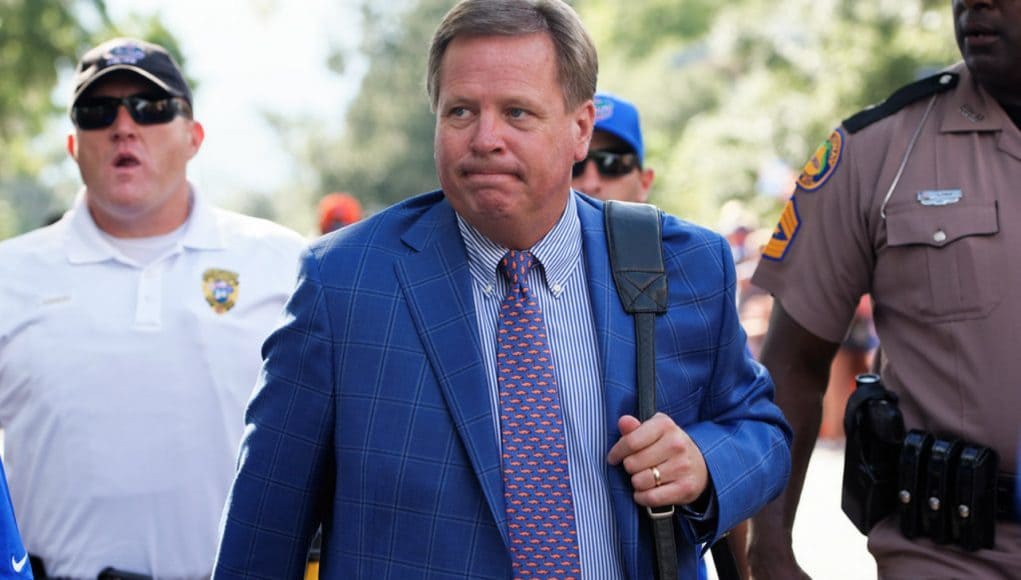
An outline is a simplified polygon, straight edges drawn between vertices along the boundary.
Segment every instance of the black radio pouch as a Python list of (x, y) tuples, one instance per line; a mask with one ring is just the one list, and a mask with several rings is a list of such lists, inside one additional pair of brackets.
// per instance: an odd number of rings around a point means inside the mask
[(878, 375), (864, 374), (856, 377), (857, 388), (847, 403), (844, 420), (846, 443), (841, 505), (843, 511), (860, 532), (867, 534), (878, 521), (893, 512), (897, 496), (897, 466), (904, 434), (903, 420), (897, 405), (897, 396), (884, 388)]
[(951, 523), (953, 535), (961, 547), (970, 552), (985, 548), (991, 549), (994, 545), (996, 512), (996, 489), (998, 466), (998, 456), (995, 451), (987, 447), (978, 445), (965, 445), (960, 454), (956, 485), (956, 500), (951, 516)]

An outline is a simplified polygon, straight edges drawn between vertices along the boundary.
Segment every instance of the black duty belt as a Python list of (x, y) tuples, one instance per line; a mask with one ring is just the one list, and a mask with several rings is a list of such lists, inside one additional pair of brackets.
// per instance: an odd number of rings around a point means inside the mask
[[(119, 570), (111, 567), (107, 567), (98, 574), (97, 580), (152, 580), (151, 576)], [(35, 580), (66, 580), (68, 579), (48, 575), (43, 561), (40, 557), (30, 554), (29, 557), (32, 570)]]
[(1016, 474), (1004, 473), (1000, 472), (997, 477), (996, 496), (997, 507), (996, 514), (997, 518), (1021, 523), (1021, 506), (1019, 503), (1018, 495), (1021, 491), (1018, 486), (1018, 478)]
[(856, 376), (857, 387), (847, 404), (843, 421), (847, 437), (841, 507), (858, 529), (867, 534), (877, 522), (894, 512), (898, 513), (900, 531), (906, 538), (928, 537), (938, 544), (955, 544), (968, 551), (994, 548), (997, 521), (1021, 522), (1021, 501), (1019, 497), (1018, 474), (1000, 472), (999, 456), (995, 450), (982, 444), (965, 440), (948, 433), (935, 433), (918, 429), (906, 430), (896, 394), (884, 387), (878, 375), (866, 374)]

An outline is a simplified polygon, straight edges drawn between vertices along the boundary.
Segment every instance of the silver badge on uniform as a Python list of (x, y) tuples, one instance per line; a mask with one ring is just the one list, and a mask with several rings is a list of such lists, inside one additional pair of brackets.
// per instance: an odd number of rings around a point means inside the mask
[(958, 189), (946, 189), (942, 190), (922, 190), (917, 193), (917, 199), (920, 204), (926, 206), (941, 206), (953, 204), (959, 202), (963, 196), (962, 190)]

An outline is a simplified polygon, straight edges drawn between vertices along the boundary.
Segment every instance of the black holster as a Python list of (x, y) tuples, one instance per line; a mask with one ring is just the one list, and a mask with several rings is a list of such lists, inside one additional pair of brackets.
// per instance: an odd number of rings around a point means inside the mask
[(876, 523), (895, 509), (898, 483), (897, 467), (904, 436), (904, 422), (897, 405), (897, 396), (883, 387), (877, 374), (863, 374), (856, 377), (857, 388), (848, 401), (844, 419), (846, 446), (841, 504), (842, 509), (858, 530), (866, 535)]

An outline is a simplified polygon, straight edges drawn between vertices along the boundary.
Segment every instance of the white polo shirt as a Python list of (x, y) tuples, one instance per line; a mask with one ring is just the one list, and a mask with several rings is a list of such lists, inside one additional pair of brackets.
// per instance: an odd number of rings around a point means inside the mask
[(295, 283), (299, 256), (306, 242), (299, 234), (275, 224), (210, 207), (193, 194), (193, 210), (181, 236), (164, 255), (141, 267), (102, 238), (80, 194), (72, 210), (54, 225), (0, 243), (0, 425), (5, 431), (5, 458), (10, 488), (26, 548), (44, 560), (50, 576), (93, 577), (106, 566), (163, 578), (196, 578), (210, 575), (217, 543), (218, 524), (234, 471), (244, 411), (261, 366), (261, 343), (276, 325)]

